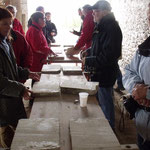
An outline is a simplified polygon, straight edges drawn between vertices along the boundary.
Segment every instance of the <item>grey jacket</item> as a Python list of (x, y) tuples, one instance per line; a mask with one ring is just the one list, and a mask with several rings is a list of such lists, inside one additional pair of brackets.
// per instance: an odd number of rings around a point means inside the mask
[[(143, 83), (150, 86), (150, 57), (146, 57), (138, 54), (138, 51), (137, 51), (130, 64), (126, 66), (125, 71), (125, 75), (123, 77), (123, 83), (126, 90), (128, 90), (129, 93), (132, 93), (133, 87), (138, 83)], [(137, 131), (144, 139), (150, 141), (150, 112), (145, 111), (147, 110), (138, 109), (136, 112), (135, 117), (135, 119)]]
[(29, 72), (27, 69), (22, 69), (22, 68), (17, 66), (16, 63), (15, 57), (11, 46), (8, 42), (8, 44), (10, 48), (11, 60), (7, 53), (4, 46), (3, 46), (0, 41), (0, 126), (4, 126), (8, 124), (12, 125), (16, 125), (19, 119), (24, 118), (26, 118), (26, 115), (22, 100), (22, 96), (24, 92), (25, 88), (23, 84), (18, 82), (18, 80), (23, 79), (23, 80), (28, 78)]

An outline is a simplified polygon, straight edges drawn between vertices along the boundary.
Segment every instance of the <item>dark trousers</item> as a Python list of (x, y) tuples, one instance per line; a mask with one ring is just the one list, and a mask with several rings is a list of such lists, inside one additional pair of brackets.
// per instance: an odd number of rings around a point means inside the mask
[(106, 118), (109, 122), (109, 123), (113, 130), (115, 127), (115, 114), (114, 110), (113, 95), (113, 87), (106, 87), (108, 88), (99, 87), (98, 91), (98, 95), (97, 96), (99, 104)]
[(144, 140), (138, 133), (137, 139), (139, 150), (150, 150), (150, 141), (144, 141)]
[(122, 78), (122, 74), (118, 63), (117, 70), (118, 70), (117, 75), (117, 82), (118, 88), (123, 88)]

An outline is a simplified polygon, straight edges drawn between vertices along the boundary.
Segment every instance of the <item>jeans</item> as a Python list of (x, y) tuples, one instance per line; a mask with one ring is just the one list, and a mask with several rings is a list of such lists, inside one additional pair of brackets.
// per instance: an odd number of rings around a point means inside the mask
[(98, 96), (97, 94), (98, 98), (98, 101), (101, 108), (106, 118), (109, 122), (109, 123), (113, 130), (115, 127), (115, 114), (114, 110), (113, 95), (113, 87), (103, 88), (104, 87), (99, 87), (98, 92)]
[(150, 150), (150, 141), (145, 141), (144, 143), (144, 139), (138, 134), (137, 139), (139, 150)]
[(118, 70), (117, 75), (117, 82), (118, 88), (123, 88), (122, 78), (122, 74), (120, 68), (119, 69), (119, 65), (118, 63), (117, 70)]

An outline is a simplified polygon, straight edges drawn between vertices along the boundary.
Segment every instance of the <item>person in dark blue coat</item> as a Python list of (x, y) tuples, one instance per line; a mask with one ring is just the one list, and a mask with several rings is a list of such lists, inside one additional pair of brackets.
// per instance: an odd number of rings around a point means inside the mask
[(27, 69), (23, 69), (23, 68), (17, 66), (15, 56), (10, 41), (11, 37), (9, 36), (11, 28), (12, 22), (12, 15), (8, 10), (1, 8), (0, 9), (0, 145), (4, 148), (9, 148), (14, 134), (14, 131), (16, 127), (19, 120), (23, 118), (28, 118), (27, 117), (23, 103), (22, 98), (26, 99), (24, 100), (29, 100), (31, 91), (21, 83), (18, 81), (23, 80), (25, 80), (29, 78), (31, 78), (35, 80), (39, 80), (39, 76), (37, 73), (31, 72)]
[(113, 130), (115, 127), (115, 117), (114, 112), (113, 95), (113, 86), (115, 82), (117, 77), (118, 65), (118, 58), (119, 58), (121, 54), (122, 40), (122, 33), (117, 21), (116, 21), (114, 16), (112, 12), (111, 13), (111, 8), (110, 4), (106, 1), (105, 0), (101, 0), (96, 3), (96, 4), (92, 6), (93, 12), (94, 21), (96, 24), (92, 39), (92, 44), (91, 48), (87, 49), (85, 53), (83, 55), (83, 63), (85, 66), (85, 70), (89, 72), (90, 72), (91, 76), (90, 75), (91, 81), (95, 81), (99, 82), (98, 96), (98, 100), (99, 104), (103, 111), (105, 116), (108, 120)]

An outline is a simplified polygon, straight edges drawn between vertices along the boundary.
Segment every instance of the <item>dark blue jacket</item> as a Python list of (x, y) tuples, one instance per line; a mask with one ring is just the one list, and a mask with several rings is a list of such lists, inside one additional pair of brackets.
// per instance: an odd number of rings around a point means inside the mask
[(91, 48), (87, 50), (88, 54), (87, 58), (86, 56), (85, 66), (88, 68), (93, 68), (94, 71), (92, 75), (91, 76), (91, 80), (94, 81), (98, 81), (100, 86), (103, 87), (109, 87), (114, 85), (116, 79), (117, 73), (117, 65), (118, 59), (121, 55), (122, 41), (122, 33), (120, 28), (112, 12), (104, 17), (102, 19), (99, 24), (96, 25), (93, 35), (92, 40), (92, 46)]
[(22, 68), (17, 66), (14, 54), (10, 44), (8, 43), (10, 50), (10, 54), (11, 56), (8, 55), (5, 48), (1, 43), (1, 37), (0, 39), (0, 126), (2, 126), (11, 125), (16, 126), (19, 119), (23, 118), (27, 118), (23, 103), (22, 99), (23, 93), (24, 95), (25, 86), (21, 83), (17, 82), (21, 79), (23, 79), (23, 80), (28, 78), (29, 72), (27, 69), (22, 69)]

